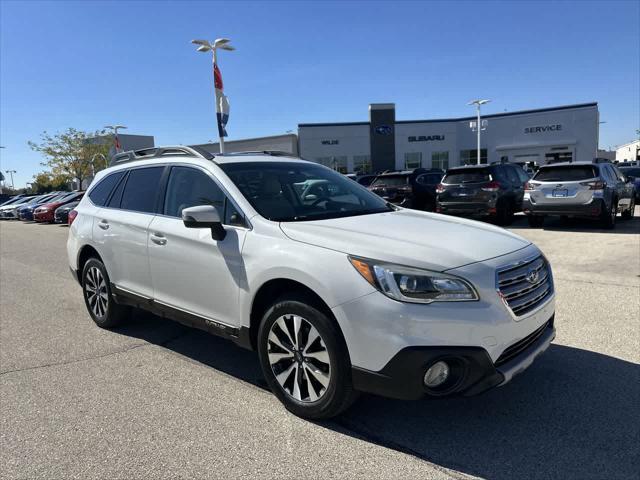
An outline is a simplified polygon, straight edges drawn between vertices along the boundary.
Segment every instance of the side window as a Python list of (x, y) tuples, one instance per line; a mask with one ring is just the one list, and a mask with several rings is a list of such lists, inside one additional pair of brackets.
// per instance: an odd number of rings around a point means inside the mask
[(529, 177), (525, 171), (520, 167), (514, 167), (517, 174), (520, 180), (523, 184), (529, 181), (530, 178)]
[(616, 177), (618, 181), (623, 182), (626, 180), (624, 176), (617, 167), (613, 166), (609, 167), (611, 168)]
[(121, 209), (147, 213), (155, 213), (156, 198), (160, 182), (164, 167), (150, 167), (130, 170), (122, 196), (121, 205)]
[(125, 174), (120, 181), (114, 191), (110, 198), (107, 206), (110, 208), (120, 208), (121, 201), (127, 179)]
[(211, 205), (217, 208), (221, 218), (224, 217), (224, 203), (225, 198), (223, 193), (219, 186), (208, 176), (203, 172), (193, 168), (183, 167), (173, 167), (170, 174), (166, 192), (164, 207), (164, 214), (170, 216), (177, 217), (181, 217), (182, 210), (189, 207), (201, 205)]
[(510, 166), (505, 167), (508, 179), (513, 185), (517, 185), (521, 183), (516, 171), (514, 167)]
[(123, 170), (118, 172), (114, 173), (107, 176), (98, 183), (89, 193), (89, 197), (94, 205), (99, 206), (104, 206), (111, 192), (120, 179), (124, 176)]

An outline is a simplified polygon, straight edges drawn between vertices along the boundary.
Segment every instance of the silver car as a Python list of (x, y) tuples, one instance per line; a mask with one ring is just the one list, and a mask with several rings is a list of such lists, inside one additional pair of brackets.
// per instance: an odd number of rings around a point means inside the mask
[(614, 165), (608, 162), (575, 162), (571, 163), (560, 163), (542, 166), (530, 181), (526, 184), (523, 202), (523, 209), (531, 226), (542, 227), (545, 216), (585, 217), (599, 219), (605, 228), (614, 228), (617, 214), (622, 212), (622, 217), (626, 219), (633, 217), (635, 204), (634, 193), (634, 186), (631, 180), (623, 175)]

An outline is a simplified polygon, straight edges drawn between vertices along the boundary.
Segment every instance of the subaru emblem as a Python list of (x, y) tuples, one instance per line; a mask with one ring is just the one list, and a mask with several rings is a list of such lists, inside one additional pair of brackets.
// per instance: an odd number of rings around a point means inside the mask
[(383, 125), (375, 128), (375, 132), (378, 134), (383, 135), (390, 135), (392, 132), (392, 127), (391, 127), (387, 125)]
[(533, 284), (537, 282), (539, 277), (539, 273), (537, 269), (532, 269), (527, 272), (526, 279), (529, 283)]

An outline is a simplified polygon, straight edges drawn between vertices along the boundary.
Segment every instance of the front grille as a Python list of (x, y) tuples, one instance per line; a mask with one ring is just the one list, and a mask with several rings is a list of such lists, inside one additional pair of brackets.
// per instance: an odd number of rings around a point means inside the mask
[(551, 270), (548, 263), (544, 257), (540, 255), (532, 259), (499, 270), (497, 276), (498, 289), (507, 305), (516, 316), (521, 316), (532, 311), (546, 300), (553, 293), (553, 284)]
[(545, 329), (551, 326), (552, 321), (550, 320), (545, 323), (531, 334), (507, 348), (495, 362), (495, 366), (499, 366), (509, 361), (520, 354), (530, 346), (544, 333)]

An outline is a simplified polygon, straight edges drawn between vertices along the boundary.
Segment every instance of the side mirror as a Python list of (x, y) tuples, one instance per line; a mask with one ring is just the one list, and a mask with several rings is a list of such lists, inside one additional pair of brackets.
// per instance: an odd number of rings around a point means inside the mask
[(219, 214), (215, 207), (210, 205), (202, 205), (182, 209), (182, 219), (186, 228), (210, 228), (212, 239), (220, 241), (224, 239), (227, 234), (222, 225)]

